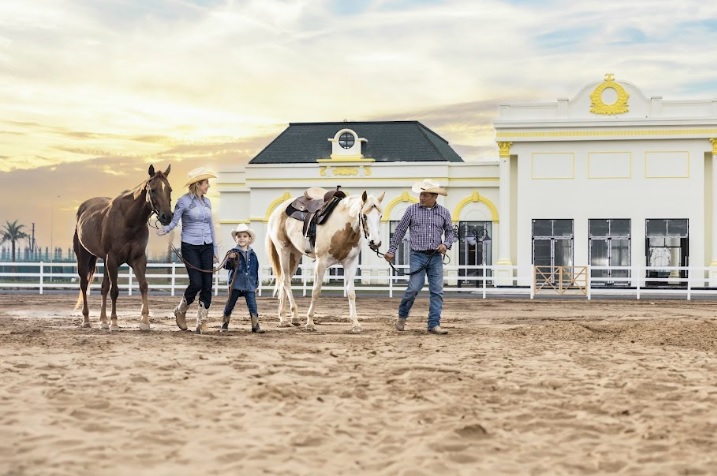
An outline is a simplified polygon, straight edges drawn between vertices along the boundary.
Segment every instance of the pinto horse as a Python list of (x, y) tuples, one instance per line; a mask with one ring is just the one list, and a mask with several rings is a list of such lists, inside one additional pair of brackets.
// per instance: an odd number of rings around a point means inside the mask
[[(315, 330), (313, 317), (321, 290), (324, 273), (329, 266), (339, 263), (343, 266), (346, 291), (348, 297), (352, 331), (357, 333), (362, 331), (356, 313), (354, 278), (358, 263), (358, 258), (363, 238), (367, 240), (371, 249), (377, 251), (381, 244), (379, 226), (382, 213), (381, 203), (384, 197), (384, 192), (377, 198), (364, 192), (361, 196), (347, 196), (340, 201), (326, 220), (316, 227), (316, 239), (314, 249), (305, 253), (305, 241), (302, 222), (288, 216), (286, 212), (287, 207), (294, 199), (288, 199), (273, 211), (268, 221), (268, 230), (266, 238), (266, 247), (276, 281), (276, 288), (279, 300), (279, 327), (286, 327), (300, 324), (297, 306), (292, 294), (291, 282), (304, 254), (316, 260), (314, 268), (314, 280), (310, 306), (307, 312), (306, 330)], [(287, 299), (291, 310), (291, 323), (285, 320), (286, 304)]]
[[(148, 285), (145, 275), (147, 262), (146, 248), (148, 243), (148, 220), (153, 213), (163, 225), (169, 224), (172, 218), (171, 199), (171, 188), (167, 178), (170, 172), (171, 164), (164, 172), (156, 171), (151, 164), (148, 170), (149, 178), (131, 190), (124, 192), (113, 199), (106, 197), (97, 197), (89, 199), (82, 203), (78, 210), (73, 245), (76, 256), (81, 289), (76, 308), (83, 304), (83, 320), (82, 327), (90, 327), (87, 298), (88, 287), (93, 278), (98, 258), (104, 260), (104, 275), (101, 287), (101, 305), (100, 320), (102, 329), (118, 330), (116, 307), (116, 302), (119, 292), (117, 280), (119, 266), (127, 262), (137, 278), (142, 299), (140, 330), (149, 330)], [(108, 290), (111, 297), (111, 326), (107, 323), (106, 307)]]

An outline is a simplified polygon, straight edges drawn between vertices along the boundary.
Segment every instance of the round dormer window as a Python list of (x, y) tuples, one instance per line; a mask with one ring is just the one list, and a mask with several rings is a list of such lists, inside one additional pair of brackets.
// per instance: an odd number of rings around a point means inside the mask
[(340, 135), (338, 142), (340, 146), (344, 149), (350, 149), (355, 143), (355, 138), (353, 134), (349, 132), (345, 132)]

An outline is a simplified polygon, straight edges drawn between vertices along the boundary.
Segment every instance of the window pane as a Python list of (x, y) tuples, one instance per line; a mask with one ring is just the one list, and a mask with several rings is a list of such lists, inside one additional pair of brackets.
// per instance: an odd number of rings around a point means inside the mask
[(688, 220), (684, 219), (672, 219), (667, 221), (667, 236), (676, 237), (688, 237)]
[(551, 240), (547, 240), (536, 239), (534, 242), (534, 266), (551, 266)]
[(591, 252), (590, 263), (593, 266), (608, 266), (608, 240), (591, 240), (590, 243), (591, 248), (590, 251)]
[(572, 240), (555, 240), (555, 266), (572, 266)]
[(589, 232), (590, 236), (594, 236), (599, 237), (608, 236), (609, 232), (609, 227), (608, 220), (602, 219), (589, 219)]
[(610, 236), (630, 237), (630, 219), (610, 219)]
[(646, 237), (663, 237), (667, 235), (667, 220), (661, 219), (646, 219)]
[(547, 237), (552, 236), (552, 220), (547, 220), (537, 219), (533, 221), (533, 236), (538, 237)]
[(554, 236), (558, 237), (560, 236), (569, 237), (573, 237), (573, 220), (564, 220), (554, 220), (554, 227), (553, 225)]

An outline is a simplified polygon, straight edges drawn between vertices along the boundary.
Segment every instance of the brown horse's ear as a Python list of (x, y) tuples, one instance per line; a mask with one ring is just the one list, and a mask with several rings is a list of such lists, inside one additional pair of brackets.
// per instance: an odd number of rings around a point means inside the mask
[(168, 176), (171, 170), (171, 165), (170, 163), (164, 173), (165, 176)]
[(366, 191), (364, 191), (362, 195), (362, 202), (366, 203), (365, 202), (367, 201), (368, 196)]
[(148, 171), (150, 177), (153, 177), (155, 174), (155, 170), (153, 165), (150, 165)]

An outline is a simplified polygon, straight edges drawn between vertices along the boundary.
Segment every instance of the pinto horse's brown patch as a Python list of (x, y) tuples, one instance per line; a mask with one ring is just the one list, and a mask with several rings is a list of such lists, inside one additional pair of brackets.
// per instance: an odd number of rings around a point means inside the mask
[(347, 223), (344, 228), (337, 231), (332, 237), (330, 242), (329, 253), (339, 261), (341, 261), (345, 259), (353, 249), (357, 247), (361, 236), (361, 230), (355, 230), (351, 223)]

